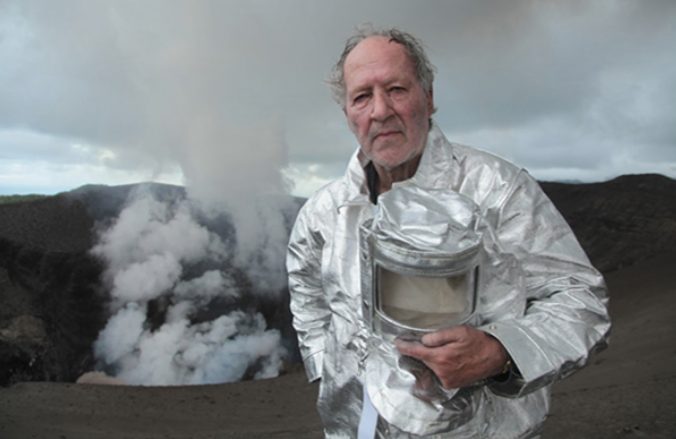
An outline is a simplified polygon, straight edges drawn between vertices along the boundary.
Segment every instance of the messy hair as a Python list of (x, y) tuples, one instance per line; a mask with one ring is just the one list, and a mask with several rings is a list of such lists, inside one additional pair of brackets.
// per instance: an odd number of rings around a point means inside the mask
[(428, 93), (432, 91), (432, 87), (434, 78), (434, 67), (429, 60), (420, 41), (412, 35), (408, 33), (395, 28), (381, 29), (374, 28), (370, 23), (357, 27), (354, 34), (347, 39), (344, 49), (338, 61), (334, 66), (327, 81), (332, 93), (334, 99), (341, 107), (345, 108), (346, 88), (344, 77), (344, 64), (347, 57), (352, 50), (362, 41), (370, 37), (377, 36), (385, 37), (392, 41), (402, 45), (413, 64), (417, 78), (424, 91)]

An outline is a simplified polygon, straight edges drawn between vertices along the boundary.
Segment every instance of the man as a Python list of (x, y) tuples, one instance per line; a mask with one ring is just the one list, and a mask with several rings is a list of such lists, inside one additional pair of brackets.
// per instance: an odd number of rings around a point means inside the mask
[[(434, 112), (433, 69), (417, 39), (395, 29), (380, 31), (367, 29), (349, 39), (330, 82), (360, 147), (351, 160), (345, 175), (318, 191), (300, 211), (291, 236), (287, 261), (292, 311), (308, 379), (321, 379), (318, 406), (327, 437), (357, 437), (369, 429), (369, 413), (377, 410), (377, 426), (372, 420), (368, 437), (491, 437), (510, 438), (537, 437), (549, 407), (549, 384), (584, 365), (591, 351), (603, 347), (610, 327), (603, 278), (591, 265), (566, 223), (528, 173), (490, 154), (448, 142), (430, 118)], [(419, 342), (395, 342), (401, 356), (417, 358), (433, 372), (444, 389), (463, 389), (455, 406), (463, 406), (428, 429), (413, 420), (388, 416), (370, 400), (374, 397), (364, 390), (370, 379), (363, 369), (369, 354), (369, 337), (373, 337), (362, 316), (359, 262), (359, 226), (372, 217), (380, 195), (389, 192), (395, 183), (409, 180), (425, 188), (454, 191), (473, 200), (493, 229), (498, 246), (518, 263), (521, 288), (513, 298), (479, 298), (502, 312), (485, 315), (479, 326), (462, 325), (425, 335)], [(405, 406), (414, 400), (408, 398), (399, 404)], [(453, 398), (445, 407), (454, 406)]]

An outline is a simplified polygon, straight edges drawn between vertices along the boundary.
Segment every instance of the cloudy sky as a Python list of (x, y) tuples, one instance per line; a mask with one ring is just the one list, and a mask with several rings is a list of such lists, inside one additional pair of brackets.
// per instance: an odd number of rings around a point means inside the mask
[(279, 180), (261, 176), (282, 167), (296, 194), (306, 195), (325, 182), (340, 175), (356, 144), (324, 82), (348, 35), (360, 23), (399, 27), (421, 37), (438, 72), (435, 83), (436, 121), (451, 140), (484, 148), (524, 166), (539, 179), (597, 181), (628, 173), (657, 172), (676, 178), (676, 2), (619, 0), (501, 1), (354, 1), (302, 0), (232, 1), (98, 0), (66, 1), (0, 0), (0, 194), (64, 191), (88, 183), (118, 184), (150, 180), (185, 184), (196, 182), (216, 188), (257, 184), (264, 190)]

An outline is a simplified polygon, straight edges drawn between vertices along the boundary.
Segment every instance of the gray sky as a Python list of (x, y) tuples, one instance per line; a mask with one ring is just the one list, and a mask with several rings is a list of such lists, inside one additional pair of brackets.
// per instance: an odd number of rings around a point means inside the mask
[(264, 177), (280, 167), (295, 184), (294, 193), (305, 195), (341, 173), (357, 145), (323, 81), (354, 27), (360, 23), (400, 27), (422, 38), (438, 71), (435, 83), (436, 121), (451, 140), (486, 149), (524, 166), (538, 179), (597, 181), (628, 173), (656, 172), (676, 177), (676, 1), (476, 1), (318, 1), (308, 0), (246, 1), (0, 0), (0, 193), (53, 193), (89, 183), (117, 184), (153, 180), (246, 191), (254, 180), (257, 192), (279, 189), (278, 177)]

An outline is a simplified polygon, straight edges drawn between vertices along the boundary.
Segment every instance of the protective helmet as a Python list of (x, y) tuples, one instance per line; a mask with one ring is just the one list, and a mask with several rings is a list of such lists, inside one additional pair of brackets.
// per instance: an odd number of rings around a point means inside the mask
[(456, 192), (425, 189), (409, 184), (395, 186), (380, 197), (374, 217), (363, 224), (360, 231), (362, 292), (365, 316), (373, 331), (387, 339), (393, 337), (418, 338), (424, 333), (466, 323), (472, 319), (476, 306), (478, 275), (482, 237), (478, 227), (479, 210), (476, 204), (468, 198)]

